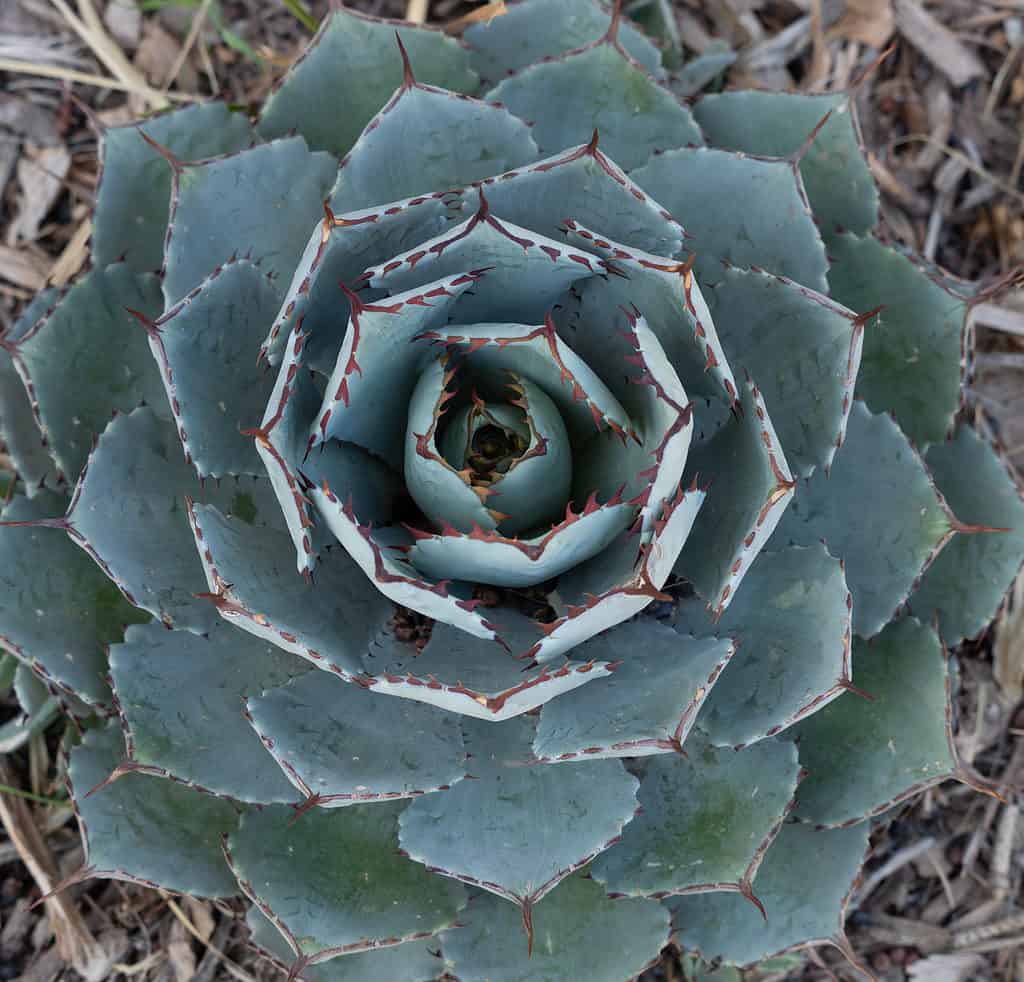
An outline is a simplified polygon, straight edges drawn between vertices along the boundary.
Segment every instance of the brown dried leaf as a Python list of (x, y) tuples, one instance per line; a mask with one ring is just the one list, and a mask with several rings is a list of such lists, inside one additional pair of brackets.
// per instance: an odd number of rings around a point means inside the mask
[(142, 13), (140, 7), (130, 0), (109, 0), (104, 13), (104, 24), (111, 35), (122, 47), (130, 51), (135, 50), (139, 44), (142, 26)]
[(909, 978), (923, 982), (969, 982), (985, 971), (987, 964), (982, 955), (970, 953), (932, 955), (915, 962), (907, 968)]
[(184, 897), (183, 908), (198, 933), (204, 942), (208, 941), (214, 932), (216, 924), (213, 915), (211, 905), (191, 897)]
[(64, 146), (45, 147), (34, 151), (28, 147), (18, 162), (16, 173), (19, 190), (19, 203), (18, 212), (7, 233), (7, 244), (12, 246), (21, 241), (34, 241), (38, 236), (40, 226), (59, 196), (71, 162), (70, 154)]
[(993, 674), (1005, 704), (1009, 706), (1016, 705), (1024, 696), (1024, 575), (1018, 576), (1010, 595), (1010, 601), (1001, 612), (994, 629), (993, 657)]
[(190, 982), (194, 977), (196, 969), (196, 959), (192, 947), (190, 937), (181, 921), (175, 919), (171, 925), (168, 942), (166, 948), (168, 961), (173, 971), (176, 982)]
[(976, 54), (965, 46), (953, 32), (922, 7), (919, 0), (893, 0), (897, 27), (902, 36), (939, 70), (945, 74), (956, 87), (964, 86), (974, 79), (988, 75), (985, 67)]
[[(148, 19), (143, 23), (142, 36), (133, 63), (145, 76), (153, 86), (163, 86), (174, 69), (181, 50), (181, 43), (155, 19)], [(184, 91), (194, 91), (198, 84), (198, 77), (193, 66), (186, 60), (177, 75), (178, 86)]]
[(829, 41), (838, 38), (863, 44), (876, 49), (884, 49), (895, 29), (895, 16), (892, 5), (892, 0), (846, 0), (846, 10), (840, 18), (831, 28), (828, 33)]
[(25, 249), (17, 249), (0, 245), (0, 279), (34, 292), (41, 289), (46, 284), (47, 264), (45, 260), (34, 255)]

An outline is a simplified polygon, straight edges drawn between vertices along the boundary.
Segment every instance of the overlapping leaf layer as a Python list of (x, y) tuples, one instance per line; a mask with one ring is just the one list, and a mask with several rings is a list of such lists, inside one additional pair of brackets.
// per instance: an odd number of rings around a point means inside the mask
[(457, 41), (437, 31), (336, 9), (253, 122), (221, 105), (192, 107), (104, 133), (92, 269), (61, 296), (46, 291), (0, 340), (0, 435), (23, 480), (0, 525), (0, 686), (14, 687), (24, 714), (0, 728), (0, 751), (17, 747), (63, 711), (98, 721), (71, 751), (69, 774), (88, 853), (82, 875), (118, 877), (211, 897), (248, 896), (255, 944), (307, 979), (622, 980), (639, 974), (672, 936), (705, 957), (740, 966), (807, 943), (845, 944), (841, 918), (866, 845), (865, 821), (919, 788), (963, 772), (949, 737), (947, 647), (985, 628), (1024, 557), (1024, 503), (994, 449), (957, 416), (970, 301), (877, 236), (877, 197), (847, 97), (725, 92), (683, 103), (729, 59), (714, 51), (676, 76), (678, 45), (661, 2), (634, 5), (641, 24), (661, 32), (666, 52), (600, 0), (523, 0)]

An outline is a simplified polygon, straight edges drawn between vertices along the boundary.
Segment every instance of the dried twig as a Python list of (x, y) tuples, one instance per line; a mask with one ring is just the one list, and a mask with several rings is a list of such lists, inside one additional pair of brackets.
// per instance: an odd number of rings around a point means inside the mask
[[(121, 952), (115, 952), (113, 958), (92, 934), (73, 899), (62, 893), (52, 893), (60, 879), (56, 864), (35, 822), (32, 812), (22, 797), (4, 794), (0, 798), (0, 821), (37, 887), (48, 898), (44, 902), (61, 957), (86, 978), (96, 982), (107, 977), (112, 962)], [(0, 758), (0, 781), (9, 788), (16, 789), (14, 777), (4, 760)]]
[[(161, 95), (144, 83), (126, 82), (100, 75), (68, 68), (31, 62), (10, 58), (0, 58), (0, 70), (40, 77), (53, 78), (59, 80), (145, 96), (150, 94)], [(164, 100), (189, 103), (197, 101), (197, 96), (189, 94), (169, 92), (163, 95)]]

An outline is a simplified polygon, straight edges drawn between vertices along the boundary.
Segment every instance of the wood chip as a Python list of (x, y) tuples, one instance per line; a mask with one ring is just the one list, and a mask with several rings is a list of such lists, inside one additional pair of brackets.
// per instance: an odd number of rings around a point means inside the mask
[(21, 241), (36, 241), (40, 226), (60, 195), (71, 161), (70, 154), (64, 146), (38, 148), (34, 153), (27, 149), (18, 162), (16, 172), (19, 195), (18, 212), (7, 233), (7, 244), (12, 246)]
[(976, 55), (961, 43), (957, 36), (923, 8), (918, 0), (894, 0), (894, 9), (897, 29), (907, 42), (919, 50), (932, 65), (947, 76), (956, 87), (965, 86), (974, 79), (984, 77), (987, 73), (984, 65)]
[(910, 978), (922, 982), (967, 982), (980, 977), (988, 965), (981, 955), (963, 953), (934, 955), (919, 960), (908, 966), (907, 972)]
[(0, 279), (4, 280), (34, 292), (42, 289), (46, 282), (47, 270), (46, 260), (39, 258), (26, 250), (0, 245)]
[(1024, 576), (1018, 576), (1010, 595), (1010, 602), (1001, 612), (994, 629), (993, 656), (993, 675), (1006, 705), (1015, 706), (1024, 696)]

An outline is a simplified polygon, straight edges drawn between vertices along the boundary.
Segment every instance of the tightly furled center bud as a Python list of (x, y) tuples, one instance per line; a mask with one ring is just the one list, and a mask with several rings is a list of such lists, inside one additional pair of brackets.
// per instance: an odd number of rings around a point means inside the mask
[[(512, 371), (501, 374), (512, 381), (501, 381), (495, 372), (471, 372), (464, 362), (459, 375), (424, 373), (419, 383), (429, 388), (440, 383), (443, 390), (434, 393), (436, 410), (434, 442), (438, 453), (434, 454), (419, 430), (415, 412), (410, 415), (406, 438), (406, 454), (453, 472), (485, 508), (496, 532), (509, 537), (548, 530), (564, 513), (570, 499), (573, 468), (568, 434), (557, 405), (536, 385)], [(479, 521), (449, 496), (436, 494), (429, 483), (418, 489), (415, 481), (409, 487), (415, 502), (440, 530), (447, 526), (468, 533)]]

